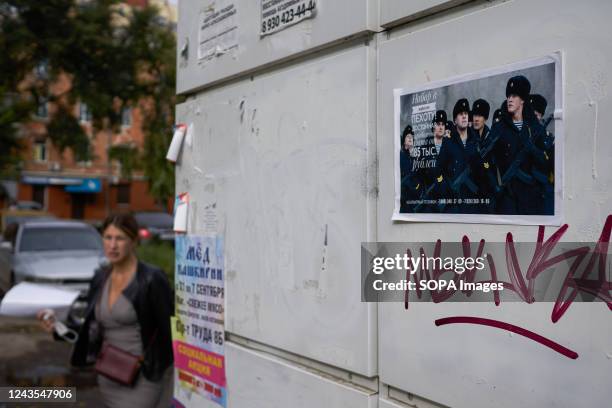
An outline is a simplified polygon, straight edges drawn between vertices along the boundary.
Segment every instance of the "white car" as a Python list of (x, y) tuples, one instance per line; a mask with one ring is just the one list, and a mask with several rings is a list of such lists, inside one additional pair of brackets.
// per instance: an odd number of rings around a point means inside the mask
[[(101, 235), (91, 226), (83, 222), (56, 220), (46, 220), (44, 221), (28, 221), (20, 224), (13, 241), (4, 241), (0, 253), (0, 289), (5, 291), (12, 286), (23, 281), (59, 287), (80, 292), (81, 296), (85, 295), (94, 272), (104, 260)], [(76, 318), (85, 306), (82, 300), (75, 305), (75, 315), (70, 317)]]

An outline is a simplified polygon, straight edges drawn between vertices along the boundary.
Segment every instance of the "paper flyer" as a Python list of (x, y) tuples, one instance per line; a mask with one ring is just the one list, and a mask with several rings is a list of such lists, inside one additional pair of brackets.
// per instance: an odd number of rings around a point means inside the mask
[(421, 221), (545, 225), (559, 225), (562, 215), (563, 155), (559, 153), (564, 141), (561, 123), (555, 119), (562, 110), (561, 83), (561, 56), (557, 53), (548, 56), (404, 89), (395, 89), (395, 207), (392, 219), (403, 221)]
[(176, 162), (180, 153), (187, 127), (185, 124), (178, 124), (175, 128), (171, 142), (167, 154), (166, 159), (172, 162)]
[(175, 199), (174, 212), (174, 221), (173, 228), (175, 232), (187, 232), (188, 216), (189, 193), (182, 193), (177, 195)]
[(185, 405), (184, 399), (190, 399), (191, 393), (196, 393), (225, 407), (227, 402), (224, 343), (224, 270), (223, 239), (218, 236), (185, 236), (176, 236), (175, 250), (176, 258), (175, 281), (176, 303), (176, 317), (172, 319), (174, 362), (177, 374), (179, 392), (175, 393), (175, 401)]

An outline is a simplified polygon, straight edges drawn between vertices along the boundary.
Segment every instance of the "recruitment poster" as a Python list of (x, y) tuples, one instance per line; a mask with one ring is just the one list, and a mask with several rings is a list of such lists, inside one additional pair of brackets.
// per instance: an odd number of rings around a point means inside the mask
[(175, 388), (175, 406), (181, 406), (191, 399), (193, 392), (226, 407), (227, 398), (224, 347), (224, 272), (223, 239), (219, 236), (199, 236), (177, 235), (175, 243), (176, 266), (175, 273), (176, 312), (172, 322), (174, 362), (178, 384)]
[(392, 220), (522, 224), (559, 224), (562, 216), (562, 154), (563, 142), (562, 113), (562, 78), (560, 53), (549, 56), (408, 88), (394, 90), (395, 104), (395, 207)]

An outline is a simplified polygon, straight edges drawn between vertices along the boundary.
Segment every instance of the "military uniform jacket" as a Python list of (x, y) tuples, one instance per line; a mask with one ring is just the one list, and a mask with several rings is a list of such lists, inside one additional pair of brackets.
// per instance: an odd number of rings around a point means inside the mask
[(406, 200), (419, 200), (422, 189), (422, 183), (419, 170), (413, 172), (413, 167), (415, 160), (409, 153), (404, 150), (400, 150), (400, 164), (401, 186), (401, 205), (400, 212), (411, 212), (412, 205), (406, 204)]
[(481, 174), (481, 189), (485, 197), (492, 199), (498, 186), (497, 175), (497, 167), (492, 146), (490, 145), (495, 142), (494, 136), (492, 136), (489, 128), (486, 124), (484, 127), (482, 136), (477, 135), (479, 138), (479, 152), (481, 156), (482, 165)]
[[(430, 147), (434, 153), (427, 160), (434, 160), (434, 166), (429, 168), (424, 169), (424, 177), (425, 191), (427, 194), (422, 198), (429, 200), (439, 200), (453, 197), (453, 194), (448, 183), (448, 180), (444, 178), (439, 167), (436, 165), (439, 154), (435, 149), (435, 141), (433, 136), (428, 139), (428, 147)], [(428, 212), (441, 212), (443, 207), (440, 205), (426, 206)], [(442, 139), (442, 143), (449, 138), (443, 137)], [(440, 152), (442, 151), (440, 146)]]
[(481, 137), (476, 131), (475, 131), (477, 138), (478, 136), (479, 142), (479, 147), (480, 149), (484, 149), (490, 143), (492, 139), (491, 137), (490, 128), (486, 125), (484, 125), (483, 133)]
[(501, 198), (504, 206), (501, 213), (529, 215), (542, 214), (541, 209), (543, 194), (543, 188), (536, 180), (533, 175), (533, 170), (538, 166), (545, 166), (550, 159), (545, 153), (543, 147), (546, 135), (544, 129), (528, 106), (524, 105), (523, 124), (520, 131), (514, 124), (509, 114), (504, 112), (499, 122), (493, 126), (490, 137), (497, 138), (493, 152), (502, 180), (514, 163), (518, 168), (513, 177), (504, 184)]
[[(479, 183), (479, 175), (480, 171), (479, 167), (481, 163), (479, 152), (478, 137), (472, 129), (468, 127), (465, 147), (457, 131), (453, 130), (450, 138), (444, 138), (436, 162), (436, 168), (453, 190), (457, 198), (463, 198), (476, 197), (477, 193), (468, 188), (467, 181), (471, 181), (477, 188)], [(465, 175), (464, 172), (467, 168), (471, 169)], [(466, 181), (458, 180), (459, 177), (463, 177)]]

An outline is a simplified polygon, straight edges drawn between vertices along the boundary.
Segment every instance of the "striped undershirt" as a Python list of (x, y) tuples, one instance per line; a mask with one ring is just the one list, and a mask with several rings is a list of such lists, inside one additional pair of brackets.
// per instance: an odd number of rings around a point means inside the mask
[(513, 122), (515, 126), (519, 131), (521, 130), (523, 125), (523, 121), (513, 121)]

